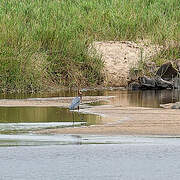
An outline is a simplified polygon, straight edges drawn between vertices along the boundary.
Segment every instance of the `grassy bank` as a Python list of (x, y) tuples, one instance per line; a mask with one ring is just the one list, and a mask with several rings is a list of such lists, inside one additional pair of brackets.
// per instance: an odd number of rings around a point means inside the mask
[(180, 23), (180, 1), (176, 0), (123, 0), (119, 1), (115, 0), (93, 0), (89, 1), (83, 0), (39, 0), (35, 1), (29, 0), (24, 1), (16, 0), (9, 1), (3, 0), (0, 3), (0, 90), (3, 92), (10, 92), (15, 91), (24, 92), (45, 90), (51, 87), (64, 85), (69, 87), (76, 86), (89, 86), (103, 83), (103, 77), (101, 73), (103, 66), (101, 59), (91, 55), (91, 58), (88, 54), (88, 47), (94, 41), (117, 40), (128, 40), (147, 39), (158, 44), (163, 45), (167, 47), (170, 41), (178, 45), (170, 48), (177, 52), (173, 55), (173, 59), (179, 55)]

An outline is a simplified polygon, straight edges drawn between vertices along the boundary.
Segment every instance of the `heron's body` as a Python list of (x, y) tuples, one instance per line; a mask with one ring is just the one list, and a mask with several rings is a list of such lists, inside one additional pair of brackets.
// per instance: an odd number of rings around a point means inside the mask
[(72, 101), (71, 105), (69, 107), (70, 110), (73, 110), (78, 108), (80, 104), (81, 100), (81, 97), (79, 96), (77, 97), (75, 97)]
[[(73, 110), (78, 109), (78, 113), (79, 111), (79, 106), (81, 102), (82, 98), (82, 92), (80, 91), (78, 91), (78, 96), (73, 99), (71, 105), (69, 107), (70, 110)], [(73, 115), (73, 125), (74, 123), (74, 113), (72, 113)]]

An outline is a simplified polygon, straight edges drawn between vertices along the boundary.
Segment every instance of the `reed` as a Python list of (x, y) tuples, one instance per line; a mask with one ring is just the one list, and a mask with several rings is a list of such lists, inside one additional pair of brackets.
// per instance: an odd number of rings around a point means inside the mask
[[(99, 84), (103, 83), (103, 77), (102, 73), (103, 63), (100, 58), (95, 55), (90, 57), (88, 53), (89, 45), (94, 41), (117, 40), (131, 40), (148, 39), (152, 42), (163, 45), (173, 42), (179, 42), (180, 36), (180, 10), (180, 1), (176, 0), (118, 0), (49, 0), (38, 0), (34, 1), (30, 0), (14, 0), (10, 1), (2, 0), (0, 2), (0, 90), (4, 92), (10, 92), (14, 91), (25, 92), (29, 91), (34, 92), (46, 89), (55, 85), (61, 86), (63, 85), (71, 87), (79, 85), (83, 86), (87, 86)], [(178, 47), (172, 47), (176, 49), (179, 48), (179, 44)], [(177, 53), (173, 57), (178, 56)]]

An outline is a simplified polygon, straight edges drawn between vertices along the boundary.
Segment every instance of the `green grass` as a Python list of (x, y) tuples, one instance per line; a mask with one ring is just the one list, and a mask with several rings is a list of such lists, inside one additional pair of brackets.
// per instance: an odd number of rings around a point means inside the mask
[(85, 0), (13, 0), (9, 1), (5, 0), (0, 0), (0, 90), (3, 92), (34, 92), (44, 90), (54, 86), (89, 86), (103, 83), (103, 77), (101, 73), (103, 67), (103, 63), (99, 57), (93, 56), (89, 56), (88, 47), (94, 41), (119, 40), (131, 40), (135, 41), (141, 39), (147, 39), (151, 42), (163, 45), (167, 47), (170, 42), (174, 42), (179, 45), (166, 49), (172, 49), (166, 52), (167, 59), (170, 55), (174, 58), (180, 56), (178, 52), (173, 55), (169, 51), (179, 51), (180, 29), (180, 0)]

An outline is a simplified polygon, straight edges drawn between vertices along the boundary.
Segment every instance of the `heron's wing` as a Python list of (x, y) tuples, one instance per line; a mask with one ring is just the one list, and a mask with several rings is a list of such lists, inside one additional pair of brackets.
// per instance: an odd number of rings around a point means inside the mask
[(70, 110), (75, 109), (79, 106), (80, 102), (80, 97), (75, 97), (72, 101), (71, 106), (70, 104), (69, 109), (72, 109)]

